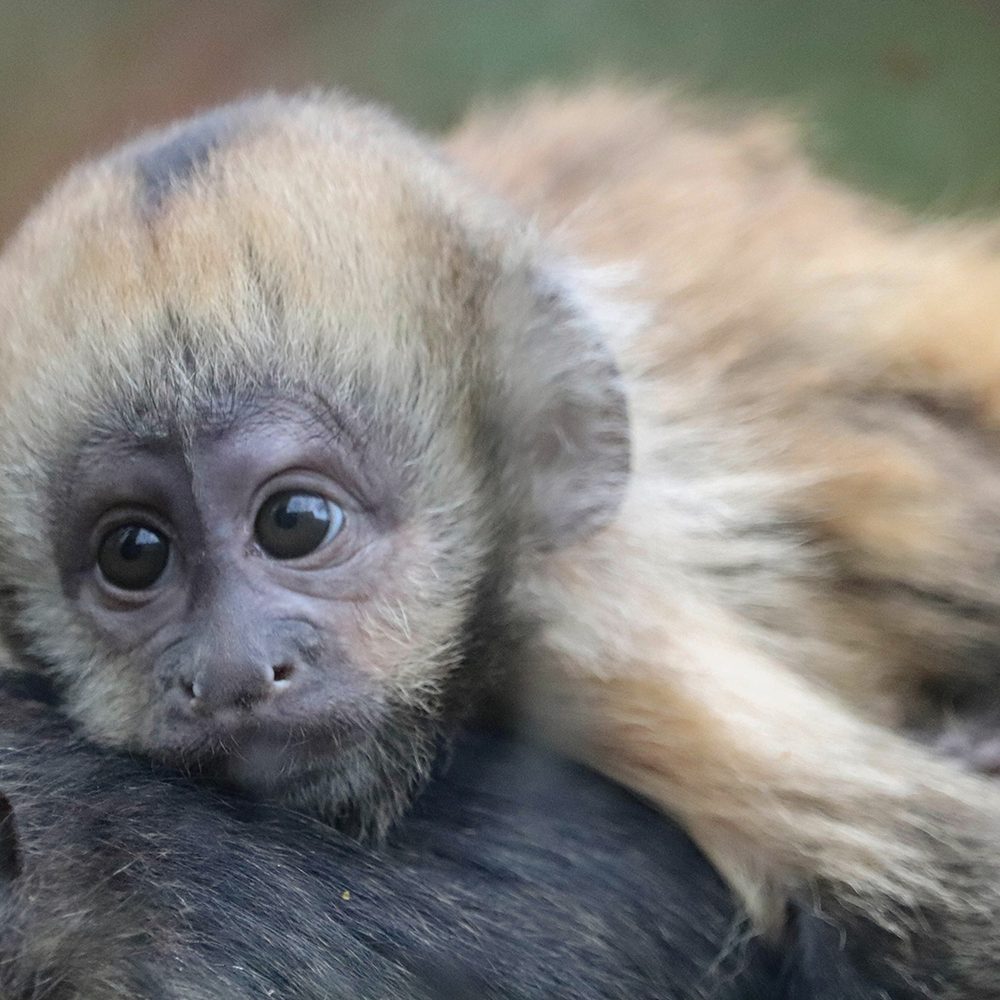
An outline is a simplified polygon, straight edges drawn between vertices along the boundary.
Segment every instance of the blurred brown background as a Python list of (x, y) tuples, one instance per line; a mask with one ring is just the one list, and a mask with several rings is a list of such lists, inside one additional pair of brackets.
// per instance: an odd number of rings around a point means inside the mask
[(78, 0), (0, 0), (0, 143), (0, 239), (56, 175), (81, 154), (96, 152), (136, 129), (254, 89), (338, 85), (385, 100), (422, 126), (446, 127), (476, 94), (507, 91), (536, 79), (574, 79), (610, 74), (648, 79), (680, 79), (691, 89), (729, 92), (782, 101), (805, 109), (814, 150), (834, 170), (924, 211), (993, 211), (1000, 200), (1000, 4), (995, 0), (484, 0), (284, 0)]

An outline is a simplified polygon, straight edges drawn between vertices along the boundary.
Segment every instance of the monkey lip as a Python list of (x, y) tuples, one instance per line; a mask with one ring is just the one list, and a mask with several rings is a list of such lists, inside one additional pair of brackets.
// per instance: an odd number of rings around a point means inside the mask
[(273, 734), (257, 734), (241, 741), (231, 750), (213, 761), (215, 771), (223, 779), (245, 789), (264, 791), (280, 788), (290, 782), (300, 782), (310, 773), (320, 770), (335, 771), (338, 757), (357, 745), (361, 734), (329, 733), (308, 736), (287, 736), (283, 739)]
[(357, 723), (326, 720), (308, 725), (284, 726), (248, 719), (235, 724), (206, 727), (164, 727), (156, 744), (155, 755), (170, 765), (216, 777), (245, 788), (270, 788), (313, 770), (334, 768), (338, 757), (362, 742), (367, 725), (363, 729)]

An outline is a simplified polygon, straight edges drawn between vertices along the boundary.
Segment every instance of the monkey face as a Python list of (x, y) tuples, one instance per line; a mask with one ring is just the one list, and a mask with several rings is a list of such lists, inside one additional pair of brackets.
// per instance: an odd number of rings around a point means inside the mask
[[(183, 762), (215, 757), (224, 745), (226, 767), (258, 786), (279, 783), (304, 759), (329, 768), (328, 756), (386, 723), (385, 683), (399, 683), (408, 664), (379, 650), (372, 605), (420, 601), (390, 584), (393, 578), (419, 585), (420, 563), (437, 555), (400, 528), (394, 501), (402, 484), (365, 457), (345, 426), (322, 409), (276, 399), (238, 406), (222, 424), (204, 418), (185, 445), (176, 436), (103, 438), (83, 445), (72, 477), (76, 487), (58, 500), (56, 554), (64, 591), (113, 657), (128, 663), (133, 683), (145, 688), (134, 722), (144, 744)], [(421, 668), (428, 683), (439, 673), (428, 648)]]
[[(440, 493), (397, 459), (408, 435), (391, 435), (346, 406), (336, 408), (306, 390), (296, 396), (257, 388), (237, 399), (215, 386), (196, 410), (183, 416), (166, 402), (158, 415), (130, 413), (120, 400), (101, 429), (90, 428), (51, 477), (47, 516), (60, 595), (22, 597), (22, 621), (44, 608), (64, 623), (38, 629), (35, 651), (62, 683), (70, 711), (93, 736), (217, 777), (260, 795), (287, 799), (360, 831), (379, 830), (398, 810), (418, 780), (445, 725), (454, 688), (465, 681), (482, 686), (478, 664), (464, 665), (479, 614), (505, 615), (498, 594), (481, 585), (502, 543), (477, 511), (482, 476), (471, 457), (452, 454)], [(463, 509), (463, 519), (448, 513), (449, 496)]]
[(213, 773), (363, 829), (380, 829), (394, 816), (428, 766), (435, 740), (511, 650), (521, 617), (511, 584), (523, 564), (604, 524), (617, 511), (629, 468), (628, 412), (603, 330), (540, 238), (448, 169), (433, 152), (381, 115), (345, 102), (261, 100), (177, 126), (82, 169), (27, 224), (0, 263), (0, 393), (10, 418), (1, 423), (0, 542), (9, 632), (60, 683), (68, 711), (92, 737)]

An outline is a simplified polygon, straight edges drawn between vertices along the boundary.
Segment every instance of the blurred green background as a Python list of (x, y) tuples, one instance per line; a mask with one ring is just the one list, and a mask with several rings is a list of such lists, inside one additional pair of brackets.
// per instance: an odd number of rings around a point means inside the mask
[(445, 128), (477, 94), (509, 91), (533, 80), (606, 76), (679, 81), (690, 90), (749, 96), (801, 110), (812, 150), (829, 169), (924, 212), (992, 212), (1000, 197), (1000, 0), (489, 0), (143, 0), (0, 0), (0, 238), (6, 233), (59, 171), (84, 153), (95, 152), (136, 129), (254, 89), (336, 84), (388, 101), (416, 123)]

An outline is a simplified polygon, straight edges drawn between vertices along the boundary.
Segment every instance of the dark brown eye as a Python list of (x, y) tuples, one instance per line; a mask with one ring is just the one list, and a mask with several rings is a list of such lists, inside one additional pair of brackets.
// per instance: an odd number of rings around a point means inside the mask
[(274, 495), (264, 502), (256, 518), (255, 527), (256, 540), (265, 553), (276, 559), (289, 560), (303, 557), (311, 553), (340, 530), (344, 520), (343, 510), (336, 504), (319, 495), (305, 492), (284, 491)]
[(114, 528), (102, 540), (98, 550), (97, 563), (101, 573), (108, 582), (119, 588), (127, 590), (141, 590), (151, 587), (161, 576), (167, 564), (169, 553), (169, 540), (157, 529), (141, 524), (129, 524)]

